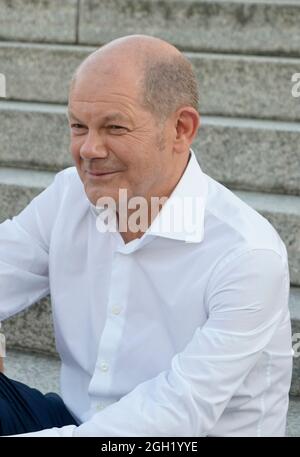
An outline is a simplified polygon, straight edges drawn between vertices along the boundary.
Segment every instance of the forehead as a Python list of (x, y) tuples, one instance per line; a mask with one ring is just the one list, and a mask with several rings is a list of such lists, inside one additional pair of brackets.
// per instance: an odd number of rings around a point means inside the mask
[(74, 83), (69, 95), (69, 114), (73, 114), (73, 118), (79, 115), (92, 115), (110, 120), (123, 120), (127, 117), (133, 117), (142, 109), (141, 102), (141, 94), (137, 79), (133, 80), (127, 77), (118, 77), (112, 78), (102, 74), (86, 74), (79, 77)]
[(109, 65), (91, 61), (93, 62), (85, 65), (77, 73), (70, 92), (70, 97), (81, 98), (88, 100), (93, 100), (101, 98), (109, 94), (121, 94), (125, 97), (138, 98), (141, 87), (141, 74), (134, 65), (124, 65), (120, 69), (120, 65)]
[[(99, 116), (97, 117), (100, 117), (102, 122), (106, 123), (109, 122), (126, 122), (130, 120), (130, 116), (120, 111), (103, 111), (103, 108), (102, 110), (98, 110), (99, 112)], [(82, 121), (79, 117), (81, 112), (83, 114), (86, 114), (83, 112), (87, 110), (78, 110), (78, 105), (76, 110), (76, 104), (75, 102), (75, 107), (70, 105), (68, 107), (68, 117), (71, 119), (77, 120), (78, 121)], [(96, 106), (96, 110), (97, 112), (97, 108)]]
[(144, 117), (144, 113), (142, 113), (137, 104), (131, 100), (125, 99), (118, 95), (114, 94), (114, 96), (108, 96), (95, 100), (70, 99), (68, 107), (68, 117), (71, 119), (82, 122), (95, 122), (107, 123), (112, 122), (135, 123), (139, 118)]

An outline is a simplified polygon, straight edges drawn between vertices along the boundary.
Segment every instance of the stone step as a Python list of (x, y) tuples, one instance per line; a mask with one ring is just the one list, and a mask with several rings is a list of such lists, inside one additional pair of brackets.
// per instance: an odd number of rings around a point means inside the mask
[(78, 0), (50, 0), (52, 1), (30, 0), (23, 1), (17, 0), (1, 0), (0, 9), (0, 40), (15, 40), (26, 41), (74, 43), (77, 38), (78, 4)]
[(0, 101), (0, 141), (1, 145), (0, 154), (0, 163), (18, 167), (24, 167), (39, 168), (53, 170), (58, 170), (71, 165), (71, 158), (69, 152), (69, 138), (68, 123), (66, 115), (67, 110), (66, 106), (38, 103), (24, 103)]
[[(293, 85), (291, 81), (292, 75), (300, 71), (300, 59), (288, 58), (248, 56), (196, 53), (185, 53), (193, 63), (198, 78), (201, 97), (201, 102), (200, 106), (202, 114), (286, 120), (294, 121), (300, 119), (300, 102), (298, 98), (293, 97), (291, 92)], [(7, 83), (7, 99), (57, 103), (67, 103), (69, 82), (74, 71), (83, 59), (96, 48), (84, 46), (37, 44), (28, 43), (0, 42), (0, 52), (1, 72), (6, 75)]]
[[(70, 81), (73, 73), (77, 67), (96, 47), (80, 46), (71, 45), (11, 42), (0, 42), (0, 51), (1, 73), (6, 75), (6, 99), (57, 103), (66, 104), (68, 99), (68, 90)], [(296, 62), (299, 59), (289, 59)]]
[[(272, 121), (259, 121), (250, 119), (230, 118), (211, 116), (202, 116), (202, 126), (193, 147), (203, 170), (222, 183), (233, 188), (266, 192), (296, 194), (300, 195), (300, 137), (300, 123)], [(0, 165), (58, 170), (73, 164), (69, 151), (69, 132), (65, 105), (9, 101), (1, 101), (0, 106)]]
[[(269, 220), (279, 233), (286, 245), (288, 250), (291, 282), (293, 285), (300, 286), (300, 197), (291, 195), (283, 195), (233, 190), (239, 197)], [(0, 190), (2, 198), (2, 203), (0, 207), (0, 222), (18, 213), (36, 195), (52, 181), (54, 173), (45, 171), (11, 168), (0, 168)]]
[(291, 282), (294, 285), (300, 286), (300, 202), (300, 198), (295, 196), (278, 195), (272, 194), (241, 191), (235, 191), (238, 197), (239, 197), (261, 214), (275, 227), (286, 245), (289, 259), (290, 276)]
[(1, 332), (5, 334), (7, 348), (11, 348), (28, 351), (33, 351), (42, 354), (53, 356), (58, 356), (55, 345), (54, 333), (50, 297), (48, 296), (43, 299), (29, 307), (29, 308), (2, 322)]
[(235, 0), (231, 1), (217, 0), (104, 0), (97, 2), (90, 0), (43, 1), (30, 0), (23, 2), (16, 0), (2, 0), (0, 8), (0, 40), (94, 44), (99, 45), (123, 35), (141, 33), (157, 36), (173, 43), (182, 49), (197, 51), (235, 52), (242, 53), (290, 55), (300, 55), (300, 9), (298, 1), (276, 0)]
[(218, 181), (234, 189), (252, 190), (265, 192), (300, 195), (300, 134), (300, 123), (294, 123), (267, 121), (260, 121), (248, 119), (229, 118), (210, 116), (204, 116), (202, 120), (202, 126), (195, 141), (193, 148), (204, 171)]
[(141, 33), (157, 36), (173, 43), (182, 49), (197, 51), (236, 52), (243, 53), (300, 55), (300, 6), (297, 0), (293, 1), (267, 0), (263, 1), (251, 0), (218, 1), (212, 0), (150, 0), (146, 1), (134, 0), (121, 0), (107, 1), (81, 0), (79, 16), (79, 31), (78, 35), (80, 43), (101, 44), (123, 35)]
[(44, 354), (39, 354), (32, 352), (24, 352), (13, 350), (9, 350), (4, 361), (5, 370), (5, 374), (12, 379), (19, 381), (39, 390), (43, 393), (53, 392), (60, 393), (59, 380), (60, 360), (55, 357), (51, 357)]
[(293, 368), (293, 372), (291, 385), (291, 389), (290, 391), (292, 395), (300, 397), (300, 288), (291, 288), (290, 299), (289, 305), (292, 322), (293, 350), (294, 348)]
[[(26, 353), (15, 351), (9, 351), (5, 363), (5, 372), (8, 377), (19, 381), (39, 390), (44, 393), (51, 392), (60, 393), (59, 384), (59, 371), (60, 363), (58, 359), (53, 358), (32, 353)], [(290, 399), (287, 423), (287, 436), (292, 437), (300, 437), (300, 423), (299, 419), (300, 415), (300, 398), (291, 396)]]
[(11, 217), (17, 214), (37, 195), (51, 183), (54, 177), (55, 173), (44, 171), (31, 170), (12, 168), (4, 168), (0, 168), (0, 190), (1, 194), (0, 217), (0, 223), (9, 217)]
[(290, 437), (300, 437), (300, 419), (299, 421), (300, 415), (300, 398), (296, 398), (292, 396), (291, 395), (290, 400), (288, 413), (287, 422), (287, 436)]

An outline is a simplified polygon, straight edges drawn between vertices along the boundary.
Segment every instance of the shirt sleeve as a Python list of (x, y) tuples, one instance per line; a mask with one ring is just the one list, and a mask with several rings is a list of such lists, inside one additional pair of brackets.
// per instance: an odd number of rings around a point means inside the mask
[(0, 224), (0, 320), (3, 320), (21, 311), (49, 293), (48, 268), (48, 256), (51, 232), (57, 209), (59, 198), (58, 182), (62, 171), (56, 175), (51, 185), (36, 197), (16, 216)]
[(184, 350), (173, 357), (170, 369), (162, 372), (157, 376), (140, 384), (117, 402), (96, 414), (88, 421), (79, 426), (71, 426), (50, 429), (35, 433), (26, 434), (23, 436), (70, 436), (77, 437), (86, 436), (109, 437), (124, 436), (128, 437), (147, 436), (205, 436), (214, 427), (230, 400), (256, 363), (262, 352), (273, 336), (280, 321), (282, 313), (286, 311), (288, 305), (289, 285), (289, 274), (287, 260), (274, 251), (265, 249), (252, 249), (224, 262), (216, 268), (209, 281), (206, 292), (206, 300), (209, 312), (208, 319), (202, 328), (198, 328)]

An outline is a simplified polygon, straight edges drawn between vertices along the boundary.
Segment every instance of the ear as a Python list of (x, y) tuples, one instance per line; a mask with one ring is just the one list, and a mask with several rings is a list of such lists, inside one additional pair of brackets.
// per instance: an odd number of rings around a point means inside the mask
[(181, 152), (184, 150), (188, 150), (193, 142), (197, 134), (198, 130), (200, 126), (200, 116), (197, 110), (190, 106), (185, 106), (177, 110), (174, 117), (175, 136), (173, 146), (175, 151)]

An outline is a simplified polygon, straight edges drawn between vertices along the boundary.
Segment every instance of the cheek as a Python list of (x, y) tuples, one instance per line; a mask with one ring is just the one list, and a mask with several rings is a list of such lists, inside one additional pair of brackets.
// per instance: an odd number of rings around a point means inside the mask
[(80, 155), (80, 151), (82, 142), (77, 139), (71, 139), (70, 146), (70, 152), (73, 159), (75, 165), (80, 176), (81, 172), (82, 164), (82, 159)]
[(70, 145), (69, 149), (74, 160), (77, 160), (77, 156), (79, 156), (79, 149), (78, 142), (76, 142), (71, 136), (70, 141)]
[(71, 137), (70, 142), (70, 150), (73, 156), (79, 156), (80, 148), (83, 141), (80, 137)]

